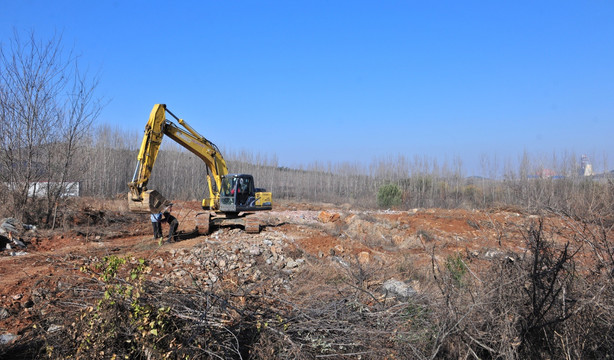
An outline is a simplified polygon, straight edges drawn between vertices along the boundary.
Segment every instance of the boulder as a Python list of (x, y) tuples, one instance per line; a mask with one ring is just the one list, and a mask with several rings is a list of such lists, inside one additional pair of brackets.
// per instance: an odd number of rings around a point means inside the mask
[(398, 299), (404, 301), (416, 295), (418, 293), (411, 286), (401, 281), (394, 279), (389, 279), (383, 284), (382, 288), (386, 294), (390, 294), (394, 296)]
[(326, 211), (321, 211), (318, 216), (318, 221), (325, 223), (335, 222), (335, 221), (339, 220), (340, 216), (338, 213), (330, 213)]

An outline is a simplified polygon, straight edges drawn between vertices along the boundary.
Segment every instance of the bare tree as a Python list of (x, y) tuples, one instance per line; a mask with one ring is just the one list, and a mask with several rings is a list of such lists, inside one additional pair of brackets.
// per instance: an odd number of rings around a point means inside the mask
[(55, 36), (46, 41), (38, 40), (32, 32), (24, 41), (16, 31), (8, 43), (0, 43), (0, 160), (3, 167), (0, 178), (8, 187), (9, 208), (14, 215), (21, 218), (31, 217), (37, 188), (45, 198), (43, 215), (49, 222), (54, 207), (65, 191), (67, 182), (79, 180), (76, 176), (79, 171), (75, 157), (93, 122), (100, 112), (101, 102), (93, 96), (98, 80), (91, 80), (79, 69), (77, 57), (63, 49), (61, 36)]

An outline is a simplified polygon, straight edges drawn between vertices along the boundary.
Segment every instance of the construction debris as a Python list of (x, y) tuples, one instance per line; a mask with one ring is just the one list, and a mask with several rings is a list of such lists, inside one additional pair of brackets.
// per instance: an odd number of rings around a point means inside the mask
[(1, 220), (0, 221), (0, 235), (4, 235), (9, 237), (10, 238), (11, 238), (13, 233), (17, 235), (21, 232), (22, 228), (20, 223), (17, 219), (13, 218), (5, 218)]
[[(15, 218), (10, 217), (8, 218), (4, 218), (0, 220), (0, 251), (4, 249), (10, 250), (14, 248), (19, 248), (23, 249), (26, 248), (26, 243), (20, 239), (20, 235), (25, 231), (36, 231), (36, 226), (28, 224), (23, 224)], [(22, 255), (21, 253), (16, 255)]]

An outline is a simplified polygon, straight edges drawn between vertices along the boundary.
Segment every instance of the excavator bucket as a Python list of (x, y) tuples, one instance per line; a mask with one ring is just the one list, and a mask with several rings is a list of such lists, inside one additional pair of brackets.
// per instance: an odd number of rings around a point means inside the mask
[(129, 208), (131, 212), (140, 213), (158, 213), (165, 209), (171, 203), (156, 190), (149, 190), (142, 193), (142, 200), (137, 200), (133, 199), (131, 193), (128, 194)]

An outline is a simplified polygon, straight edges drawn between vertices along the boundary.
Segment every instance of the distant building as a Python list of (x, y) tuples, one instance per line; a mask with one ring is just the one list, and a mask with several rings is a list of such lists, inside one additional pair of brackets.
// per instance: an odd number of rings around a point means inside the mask
[[(60, 197), (76, 197), (80, 196), (80, 182), (67, 182), (63, 183), (63, 187), (59, 182), (31, 182), (28, 188), (28, 197), (46, 197), (48, 189), (52, 191), (56, 191), (60, 190)], [(15, 190), (19, 186), (15, 183), (6, 183), (7, 187), (11, 190)]]
[(31, 184), (28, 191), (28, 195), (32, 197), (43, 197), (47, 196), (47, 190), (50, 189), (54, 191), (60, 190), (60, 197), (76, 197), (80, 196), (80, 186), (79, 182), (69, 182), (63, 183), (63, 188), (59, 182), (36, 182)]
[(594, 172), (591, 164), (587, 155), (582, 155), (581, 160), (580, 176), (593, 176)]

